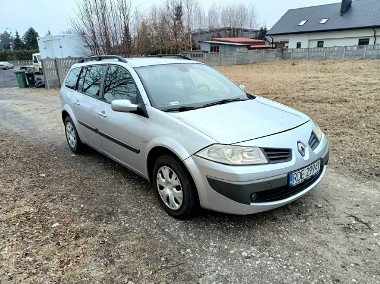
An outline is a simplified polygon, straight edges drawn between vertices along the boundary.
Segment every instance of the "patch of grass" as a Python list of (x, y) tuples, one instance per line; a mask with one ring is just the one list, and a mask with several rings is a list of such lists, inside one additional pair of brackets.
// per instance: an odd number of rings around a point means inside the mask
[(228, 76), (238, 84), (243, 83), (249, 92), (272, 99), (301, 111), (308, 115), (317, 122), (328, 136), (331, 148), (330, 165), (344, 173), (350, 172), (359, 178), (380, 180), (380, 149), (373, 141), (380, 141), (380, 130), (379, 94), (379, 68), (380, 60), (355, 60), (297, 61), (289, 61), (266, 62), (252, 65), (234, 66), (222, 66), (217, 69)]
[(79, 280), (83, 277), (83, 273), (81, 269), (73, 267), (70, 267), (69, 269), (65, 271), (62, 277), (63, 282), (64, 281), (71, 282), (75, 282)]

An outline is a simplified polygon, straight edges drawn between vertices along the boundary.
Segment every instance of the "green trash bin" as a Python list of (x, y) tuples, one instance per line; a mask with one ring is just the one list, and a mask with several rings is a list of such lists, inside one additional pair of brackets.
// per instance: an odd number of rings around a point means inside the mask
[(23, 71), (17, 71), (15, 72), (19, 88), (24, 88), (28, 87), (27, 79), (26, 76), (25, 71), (21, 70)]

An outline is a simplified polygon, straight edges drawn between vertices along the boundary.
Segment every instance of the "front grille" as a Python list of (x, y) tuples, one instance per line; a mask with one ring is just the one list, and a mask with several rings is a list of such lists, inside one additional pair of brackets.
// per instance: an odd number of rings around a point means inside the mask
[(291, 149), (287, 149), (269, 148), (264, 148), (263, 151), (269, 163), (272, 164), (280, 163), (290, 161), (292, 157), (292, 153)]
[(289, 185), (284, 186), (280, 187), (270, 190), (259, 192), (257, 193), (257, 197), (254, 203), (269, 202), (279, 201), (288, 198), (297, 194), (312, 184), (319, 178), (322, 173), (322, 168), (321, 171), (317, 174), (304, 182), (293, 187), (289, 187)]
[(315, 133), (314, 132), (313, 130), (312, 132), (308, 142), (309, 146), (313, 149), (311, 150), (315, 150), (318, 146), (320, 142), (317, 137)]

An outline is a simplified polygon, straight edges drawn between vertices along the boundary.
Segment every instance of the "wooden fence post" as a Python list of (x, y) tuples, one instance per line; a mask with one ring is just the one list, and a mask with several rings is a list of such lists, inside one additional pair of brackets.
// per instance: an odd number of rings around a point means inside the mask
[(59, 88), (61, 87), (59, 72), (58, 65), (58, 61), (56, 57), (54, 60), (54, 62), (55, 68), (58, 80)]
[(42, 59), (41, 62), (43, 73), (45, 84), (45, 88), (49, 89), (49, 81), (47, 80), (47, 76), (46, 72), (47, 70), (45, 64), (45, 59)]

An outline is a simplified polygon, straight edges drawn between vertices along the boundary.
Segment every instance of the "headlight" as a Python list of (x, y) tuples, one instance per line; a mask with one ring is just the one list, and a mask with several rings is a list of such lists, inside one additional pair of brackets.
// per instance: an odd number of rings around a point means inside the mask
[(314, 122), (313, 131), (317, 137), (320, 142), (322, 138), (323, 137), (323, 133), (321, 129), (320, 128), (317, 123)]
[(197, 153), (196, 155), (203, 158), (220, 163), (224, 164), (233, 165), (248, 165), (267, 164), (268, 162), (265, 156), (259, 148), (255, 147), (244, 147), (224, 145), (212, 145)]

